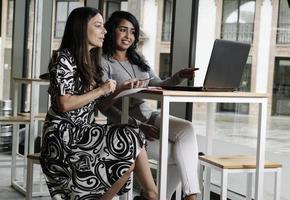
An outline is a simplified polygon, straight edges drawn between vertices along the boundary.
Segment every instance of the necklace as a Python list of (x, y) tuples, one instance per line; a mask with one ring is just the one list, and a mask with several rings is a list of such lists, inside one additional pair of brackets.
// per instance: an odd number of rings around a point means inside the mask
[(116, 60), (119, 64), (126, 72), (131, 78), (136, 78), (136, 74), (134, 69), (131, 63), (129, 62), (133, 72), (133, 75), (126, 69), (120, 61), (116, 59)]

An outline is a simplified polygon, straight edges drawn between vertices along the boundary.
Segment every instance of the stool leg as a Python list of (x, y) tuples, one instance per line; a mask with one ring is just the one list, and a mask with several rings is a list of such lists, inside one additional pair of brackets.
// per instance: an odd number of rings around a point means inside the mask
[(210, 200), (210, 185), (211, 173), (211, 169), (207, 167), (205, 167), (205, 176), (204, 181), (205, 179), (204, 185), (204, 189), (203, 200)]
[(227, 192), (228, 176), (228, 170), (224, 169), (221, 173), (222, 173), (221, 178), (221, 198), (219, 199), (223, 200), (227, 200)]
[(251, 200), (252, 198), (252, 185), (253, 177), (253, 173), (247, 173), (247, 187), (246, 196), (246, 200)]
[(203, 193), (204, 189), (203, 176), (204, 168), (204, 164), (203, 166), (200, 162), (199, 169), (199, 183), (201, 191), (201, 194), (198, 196), (201, 196), (197, 199), (201, 199), (204, 200), (204, 194), (203, 196), (204, 192)]
[(176, 190), (175, 200), (181, 200), (182, 194), (182, 187), (181, 182), (180, 182), (177, 187)]
[(14, 124), (13, 126), (12, 139), (12, 153), (11, 170), (11, 185), (16, 179), (16, 175), (17, 175), (16, 173), (17, 155), (19, 152), (19, 146), (18, 148), (19, 140), (19, 125)]
[(28, 160), (27, 158), (29, 145), (28, 141), (29, 135), (29, 129), (27, 129), (29, 128), (25, 129), (25, 133), (24, 146), (24, 162), (23, 175), (23, 179), (24, 187), (26, 187), (26, 180), (27, 166), (26, 168), (27, 164), (27, 160)]
[(274, 192), (275, 200), (280, 200), (281, 184), (281, 176), (282, 170), (281, 168), (277, 168), (277, 171), (275, 173), (275, 190)]
[(32, 195), (33, 181), (33, 161), (30, 159), (26, 159), (28, 160), (27, 171), (26, 187), (26, 200), (30, 200), (32, 199)]
[(40, 170), (39, 173), (39, 183), (40, 187), (39, 185), (40, 189), (40, 192), (43, 192), (43, 179), (42, 170)]

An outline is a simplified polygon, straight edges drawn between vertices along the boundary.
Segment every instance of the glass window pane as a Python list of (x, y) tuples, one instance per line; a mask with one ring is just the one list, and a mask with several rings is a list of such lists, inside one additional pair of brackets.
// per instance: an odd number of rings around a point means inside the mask
[(255, 1), (253, 0), (242, 0), (240, 5), (239, 8), (240, 15), (239, 18), (239, 23), (252, 23), (254, 22), (255, 8)]
[(290, 11), (287, 0), (280, 0), (279, 11), (279, 22), (282, 23), (289, 23), (290, 17)]
[(65, 26), (66, 18), (67, 20), (68, 6), (68, 2), (57, 2), (56, 7), (56, 14), (55, 31), (55, 37), (58, 38), (62, 37)]
[(165, 0), (163, 17), (162, 32), (162, 41), (170, 41), (171, 39), (172, 20), (173, 5), (173, 1), (171, 0)]
[(221, 36), (222, 39), (233, 40), (237, 40), (237, 32), (238, 14), (238, 1), (236, 0), (224, 0), (223, 3), (222, 19)]
[(120, 3), (118, 2), (107, 2), (106, 16), (106, 20), (107, 19), (110, 17), (113, 12), (120, 10)]
[(290, 44), (290, 9), (289, 9), (287, 0), (280, 0), (279, 11), (278, 23), (277, 32), (277, 43), (280, 44)]
[(56, 14), (55, 31), (55, 37), (57, 38), (61, 38), (63, 34), (65, 26), (66, 21), (68, 16), (73, 9), (83, 6), (83, 3), (76, 1), (58, 1), (56, 5)]
[(251, 42), (253, 38), (254, 18), (255, 12), (255, 1), (243, 0), (242, 0), (239, 9), (240, 14), (239, 15), (239, 26), (238, 37), (238, 41), (244, 42), (251, 43)]
[(161, 79), (165, 79), (169, 77), (170, 77), (170, 54), (168, 53), (161, 53), (160, 56), (160, 61), (159, 76)]
[(238, 21), (238, 1), (236, 0), (224, 0), (223, 3), (223, 20), (222, 18), (223, 23), (237, 23)]
[(276, 62), (274, 74), (273, 92), (272, 103), (272, 114), (275, 115), (290, 115), (290, 58), (276, 58)]
[(13, 23), (13, 13), (14, 5), (14, 1), (10, 0), (8, 2), (8, 9), (7, 13), (8, 11), (7, 17), (8, 15), (7, 24), (6, 34), (8, 37), (12, 37)]
[(237, 40), (243, 42), (251, 43), (253, 38), (254, 21), (255, 11), (255, 1), (253, 0), (224, 0), (223, 5), (223, 9), (221, 33), (221, 38), (231, 40)]
[(81, 2), (69, 2), (69, 9), (68, 16), (72, 10), (76, 8), (84, 6)]
[(243, 91), (250, 92), (251, 88), (251, 70), (252, 62), (252, 58), (253, 57), (249, 56), (246, 63), (243, 73), (240, 85), (240, 90)]
[(67, 17), (67, 15), (68, 9), (67, 11), (68, 6), (68, 2), (57, 2), (56, 13), (57, 11), (56, 16), (56, 21), (66, 21)]

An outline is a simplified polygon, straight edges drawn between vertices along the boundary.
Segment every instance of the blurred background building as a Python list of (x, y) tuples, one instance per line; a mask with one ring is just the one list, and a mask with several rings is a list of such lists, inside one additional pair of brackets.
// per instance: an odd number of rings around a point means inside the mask
[[(171, 60), (172, 20), (175, 15), (173, 11), (175, 4), (173, 0), (130, 0), (126, 1), (116, 0), (91, 1), (77, 0), (53, 0), (49, 1), (39, 0), (2, 0), (1, 19), (0, 60), (0, 99), (5, 100), (11, 98), (11, 82), (13, 76), (28, 77), (37, 77), (42, 73), (47, 72), (48, 61), (52, 50), (57, 49), (61, 39), (67, 17), (72, 9), (88, 4), (100, 8), (103, 12), (105, 20), (114, 10), (127, 10), (135, 14), (140, 21), (142, 32), (142, 42), (139, 47), (141, 52), (145, 55), (150, 65), (160, 77), (165, 78), (171, 75), (174, 71), (171, 65)], [(196, 42), (195, 65), (200, 68), (196, 76), (195, 85), (202, 85), (214, 39), (218, 38), (249, 43), (252, 45), (241, 85), (242, 91), (265, 92), (270, 93), (269, 110), (269, 116), (290, 116), (290, 10), (286, 0), (201, 0), (198, 6), (197, 31)], [(244, 104), (219, 104), (216, 112), (236, 112), (246, 114), (251, 113), (251, 106)], [(25, 105), (29, 104), (29, 88), (23, 91), (22, 109), (29, 111)], [(178, 66), (177, 69), (188, 66)]]

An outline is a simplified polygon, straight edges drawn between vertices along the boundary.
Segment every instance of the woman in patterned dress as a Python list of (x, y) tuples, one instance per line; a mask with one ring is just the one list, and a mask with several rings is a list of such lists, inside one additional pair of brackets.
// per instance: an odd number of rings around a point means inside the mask
[(49, 65), (50, 82), (49, 93), (51, 97), (51, 106), (47, 114), (43, 130), (43, 141), (40, 160), (43, 171), (46, 177), (48, 187), (52, 198), (57, 200), (62, 199), (67, 200), (71, 199), (78, 200), (108, 200), (113, 198), (116, 194), (120, 195), (128, 191), (130, 187), (130, 173), (134, 171), (144, 189), (146, 199), (156, 199), (157, 190), (148, 165), (147, 154), (145, 150), (145, 140), (143, 135), (136, 127), (128, 125), (102, 125), (95, 123), (94, 114), (98, 100), (114, 91), (116, 83), (112, 80), (102, 81), (102, 71), (99, 65), (99, 50), (102, 45), (106, 31), (103, 25), (103, 19), (99, 11), (93, 8), (83, 7), (72, 11), (68, 18), (60, 48), (54, 52)]

